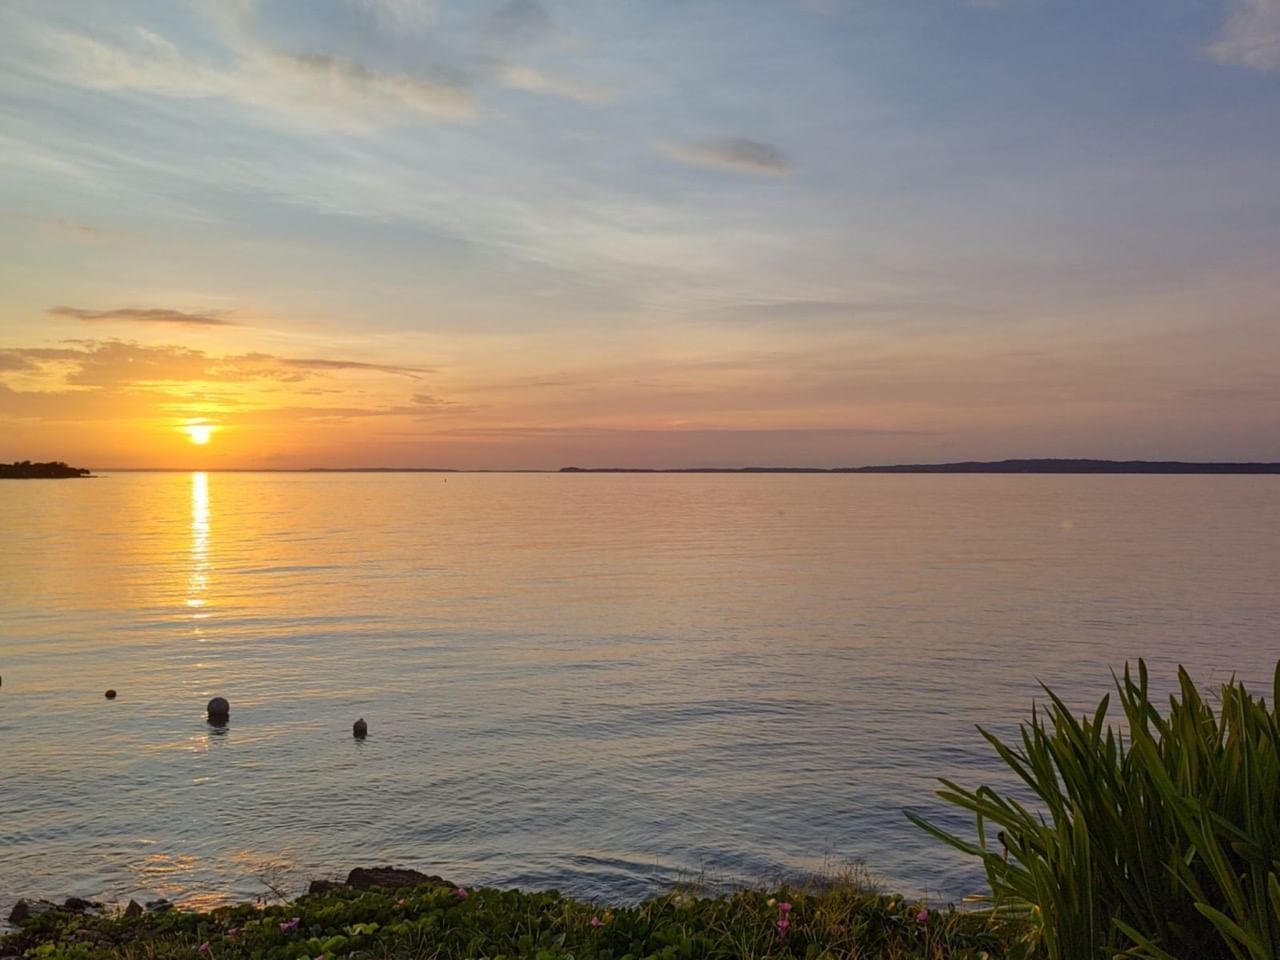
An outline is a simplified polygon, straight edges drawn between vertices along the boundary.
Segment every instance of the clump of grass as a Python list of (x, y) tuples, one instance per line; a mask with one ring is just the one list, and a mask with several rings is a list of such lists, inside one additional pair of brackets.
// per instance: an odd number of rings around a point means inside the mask
[(383, 960), (444, 960), (473, 957), (543, 960), (748, 960), (770, 958), (865, 960), (1003, 960), (1017, 932), (985, 915), (926, 909), (924, 905), (854, 887), (834, 887), (814, 893), (795, 890), (745, 891), (710, 898), (673, 893), (633, 906), (608, 908), (566, 898), (554, 892), (530, 893), (486, 889), (464, 892), (438, 886), (398, 891), (341, 889), (264, 909), (247, 906), (197, 913), (173, 911), (137, 917), (84, 917), (63, 913), (41, 914), (15, 935), (0, 939), (0, 957), (11, 953), (60, 960), (207, 958), (213, 960), (281, 960), (360, 958)]
[[(970, 790), (944, 779), (940, 797), (977, 815), (977, 843), (956, 837), (909, 813), (914, 822), (952, 845), (982, 859), (998, 910), (1030, 920), (1029, 952), (1056, 960), (1086, 960), (1119, 954), (1132, 957), (1261, 960), (1280, 958), (1280, 717), (1280, 663), (1270, 707), (1234, 680), (1222, 686), (1219, 710), (1206, 702), (1185, 670), (1179, 669), (1180, 693), (1170, 698), (1167, 716), (1150, 698), (1146, 665), (1140, 660), (1136, 679), (1128, 668), (1114, 681), (1128, 734), (1108, 724), (1109, 695), (1092, 715), (1077, 719), (1049, 688), (1050, 707), (1022, 727), (1020, 745), (1012, 746), (981, 730), (1003, 760), (1034, 793), (1042, 809), (1036, 812), (988, 787)], [(1004, 850), (990, 843), (993, 827)]]

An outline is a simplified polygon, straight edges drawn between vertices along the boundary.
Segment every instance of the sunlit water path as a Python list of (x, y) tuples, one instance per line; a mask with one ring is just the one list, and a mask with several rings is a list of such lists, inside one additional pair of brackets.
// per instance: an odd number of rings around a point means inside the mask
[[(466, 883), (553, 887), (588, 897), (637, 898), (683, 873), (762, 879), (860, 859), (891, 886), (955, 897), (980, 886), (973, 868), (914, 830), (900, 812), (909, 805), (961, 824), (930, 799), (936, 777), (1002, 782), (973, 725), (1012, 731), (1044, 680), (1083, 706), (1106, 689), (1111, 668), (1142, 655), (1165, 682), (1180, 661), (1208, 681), (1236, 672), (1262, 689), (1280, 652), (1280, 482), (1271, 477), (119, 474), (96, 480), (4, 482), (0, 503), (0, 894), (246, 898), (375, 862), (421, 867)], [(221, 732), (204, 723), (203, 704), (215, 693), (231, 699), (232, 722)], [(352, 720), (369, 720), (369, 740), (352, 740)]]

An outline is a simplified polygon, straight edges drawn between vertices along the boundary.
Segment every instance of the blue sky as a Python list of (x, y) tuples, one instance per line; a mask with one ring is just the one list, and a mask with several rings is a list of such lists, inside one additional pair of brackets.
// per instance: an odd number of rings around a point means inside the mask
[[(1280, 189), (1280, 0), (1137, 0), (1133, 2), (770, 0), (511, 0), (177, 0), (105, 3), (16, 1), (0, 7), (0, 281), (0, 458), (52, 455), (126, 465), (296, 466), (371, 463), (448, 466), (811, 464), (1048, 455), (1280, 459)], [(197, 421), (219, 428), (207, 449), (193, 450), (182, 430)]]

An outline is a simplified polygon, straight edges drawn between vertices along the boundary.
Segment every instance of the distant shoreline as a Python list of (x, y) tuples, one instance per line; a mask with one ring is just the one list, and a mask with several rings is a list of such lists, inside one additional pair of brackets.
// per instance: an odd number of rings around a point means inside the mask
[(745, 466), (735, 467), (675, 467), (663, 468), (566, 466), (556, 469), (519, 468), (503, 469), (423, 467), (200, 468), (99, 468), (102, 473), (198, 473), (373, 474), (736, 474), (952, 474), (1163, 475), (1280, 475), (1280, 462), (1212, 462), (1078, 459), (1008, 459), (999, 461), (969, 461), (933, 464), (905, 464), (846, 467)]
[(772, 467), (642, 469), (622, 468), (591, 468), (569, 467), (561, 468), (561, 473), (794, 473), (809, 474), (906, 473), (950, 474), (1280, 474), (1280, 463), (1240, 462), (1126, 461), (1073, 459), (1030, 459), (1028, 460), (974, 461), (934, 464), (908, 464), (826, 468)]

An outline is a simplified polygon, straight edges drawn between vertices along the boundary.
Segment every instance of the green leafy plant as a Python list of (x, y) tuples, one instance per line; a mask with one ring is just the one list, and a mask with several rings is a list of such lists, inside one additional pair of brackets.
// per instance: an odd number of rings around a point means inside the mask
[(317, 960), (454, 960), (503, 957), (509, 960), (745, 960), (1008, 960), (1006, 945), (1016, 940), (1018, 931), (985, 915), (937, 908), (841, 883), (814, 889), (740, 892), (721, 896), (664, 895), (639, 904), (610, 907), (570, 899), (555, 893), (479, 889), (464, 892), (445, 887), (364, 891), (342, 888), (263, 909), (247, 905), (194, 914), (179, 910), (130, 917), (116, 914), (86, 916), (53, 910), (33, 918), (14, 934), (0, 937), (0, 957), (25, 956), (64, 960)]
[(1185, 670), (1179, 669), (1179, 693), (1170, 697), (1167, 716), (1151, 701), (1146, 664), (1139, 660), (1136, 679), (1128, 667), (1114, 682), (1125, 725), (1115, 730), (1108, 721), (1109, 695), (1091, 716), (1076, 717), (1051, 689), (1047, 711), (1036, 709), (1013, 747), (980, 728), (982, 734), (1038, 801), (1035, 810), (986, 786), (970, 790), (944, 779), (938, 796), (976, 814), (977, 843), (948, 833), (913, 813), (906, 814), (915, 824), (957, 848), (982, 859), (997, 911), (1029, 918), (1028, 952), (1055, 960), (1081, 960), (1116, 955), (1174, 960), (1276, 960), (1280, 955), (1280, 718), (1280, 663), (1276, 669), (1272, 704), (1253, 697), (1234, 679), (1222, 686), (1218, 711), (1204, 699)]

